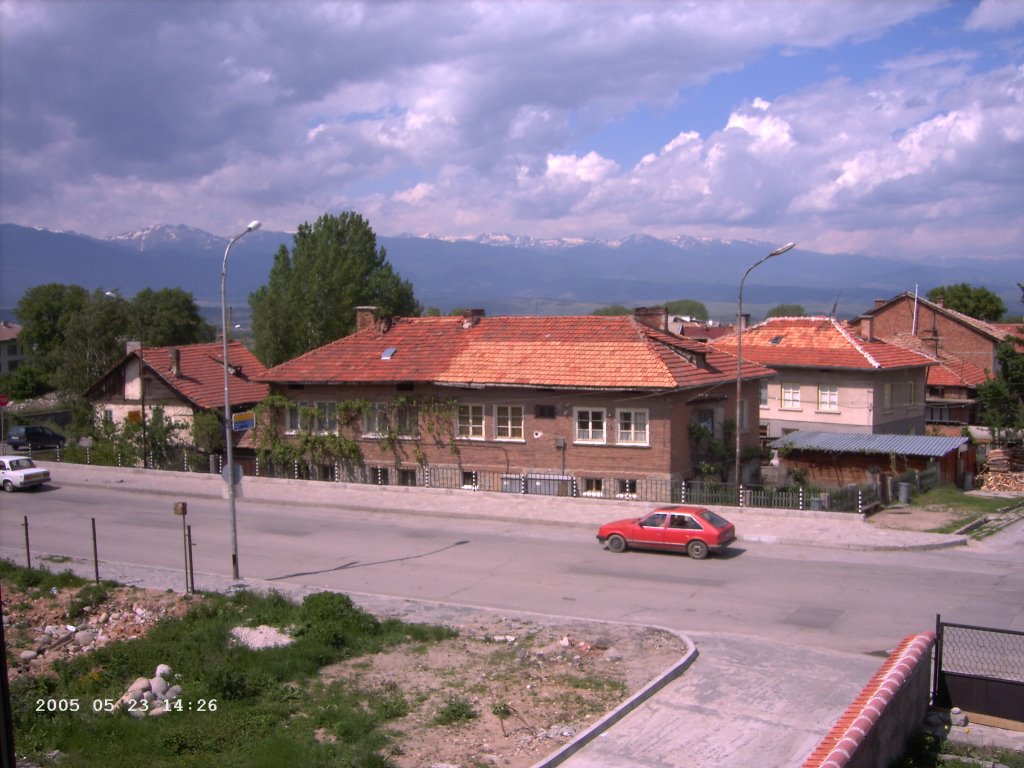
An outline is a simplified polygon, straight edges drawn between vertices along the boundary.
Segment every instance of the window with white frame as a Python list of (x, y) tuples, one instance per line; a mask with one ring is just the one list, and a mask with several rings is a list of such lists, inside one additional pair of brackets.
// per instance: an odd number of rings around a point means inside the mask
[(582, 486), (582, 496), (599, 497), (603, 496), (603, 480), (600, 478), (582, 478)]
[(819, 385), (818, 390), (818, 411), (839, 412), (839, 389), (838, 385)]
[(464, 405), (460, 404), (458, 407), (457, 420), (457, 436), (461, 438), (470, 439), (484, 439), (484, 410), (483, 405)]
[(522, 406), (497, 405), (495, 409), (495, 438), (502, 440), (522, 440), (524, 436), (523, 432), (524, 414)]
[(781, 408), (785, 410), (800, 410), (801, 406), (800, 391), (800, 385), (795, 383), (782, 383), (781, 388)]
[(286, 428), (288, 432), (295, 432), (306, 430), (313, 432), (337, 432), (337, 403), (326, 401), (296, 401), (289, 404)]
[(403, 437), (417, 437), (419, 434), (419, 410), (416, 405), (408, 404), (398, 406), (395, 410), (395, 422), (397, 429), (399, 435)]
[(644, 445), (649, 444), (648, 413), (646, 409), (634, 410), (619, 409), (617, 413), (618, 431), (617, 442), (625, 444)]
[(388, 403), (372, 403), (365, 416), (365, 423), (364, 434), (371, 435), (377, 435), (386, 434), (390, 429), (390, 419), (391, 413)]
[(768, 381), (763, 379), (759, 383), (759, 406), (766, 409), (769, 405), (768, 396)]
[(575, 408), (575, 442), (605, 443), (605, 409)]

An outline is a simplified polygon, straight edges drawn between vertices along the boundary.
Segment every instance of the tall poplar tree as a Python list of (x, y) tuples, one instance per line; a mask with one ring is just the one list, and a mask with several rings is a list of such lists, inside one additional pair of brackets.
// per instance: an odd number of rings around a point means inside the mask
[(376, 235), (363, 217), (353, 212), (344, 212), (336, 216), (324, 213), (314, 224), (304, 223), (298, 228), (291, 252), (283, 245), (277, 253), (267, 283), (249, 296), (256, 355), (268, 366), (276, 365), (349, 334), (355, 330), (355, 306), (376, 305), (383, 315), (418, 316), (423, 310), (415, 298), (411, 284), (396, 274), (387, 260), (385, 249), (377, 247)]

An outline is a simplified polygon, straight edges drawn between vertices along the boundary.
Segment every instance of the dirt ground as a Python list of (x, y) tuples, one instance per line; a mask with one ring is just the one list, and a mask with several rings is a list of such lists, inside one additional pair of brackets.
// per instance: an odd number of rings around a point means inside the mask
[(891, 507), (872, 514), (866, 519), (870, 524), (883, 528), (907, 530), (924, 532), (936, 530), (965, 517), (963, 513), (943, 507), (907, 507)]
[[(400, 768), (526, 768), (552, 753), (678, 661), (689, 650), (680, 638), (664, 631), (608, 624), (515, 618), (481, 613), (458, 628), (460, 636), (437, 644), (401, 647), (390, 652), (324, 668), (321, 677), (325, 683), (345, 678), (364, 689), (387, 695), (401, 693), (409, 713), (392, 723), (398, 746), (390, 757)], [(143, 636), (161, 617), (182, 615), (195, 600), (171, 592), (128, 587), (111, 590), (107, 600), (69, 625), (68, 613), (75, 590), (62, 590), (31, 601), (4, 586), (9, 676), (46, 674), (55, 659), (88, 653), (91, 648), (111, 641)], [(88, 631), (95, 639), (91, 645), (80, 646), (72, 629)], [(63, 626), (65, 639), (41, 641), (48, 626), (52, 633)], [(456, 714), (455, 723), (439, 724), (444, 712)], [(39, 654), (32, 659), (21, 659), (24, 650)]]

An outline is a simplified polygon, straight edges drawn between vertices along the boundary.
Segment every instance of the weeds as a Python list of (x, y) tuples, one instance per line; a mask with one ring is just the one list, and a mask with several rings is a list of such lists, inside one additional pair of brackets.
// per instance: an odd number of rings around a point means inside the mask
[(448, 726), (478, 718), (479, 714), (467, 698), (455, 696), (449, 698), (445, 704), (438, 712), (433, 721), (435, 725)]
[[(390, 768), (391, 737), (386, 724), (408, 714), (411, 704), (396, 683), (363, 692), (342, 681), (325, 687), (316, 676), (323, 665), (409, 642), (419, 647), (456, 635), (450, 628), (409, 624), (393, 619), (381, 621), (359, 609), (347, 596), (331, 593), (311, 594), (298, 606), (278, 594), (239, 593), (232, 595), (206, 594), (181, 618), (162, 619), (143, 638), (109, 644), (85, 655), (53, 663), (53, 676), (20, 676), (11, 681), (11, 709), (18, 754), (43, 763), (47, 754), (59, 750), (66, 768), (129, 767), (145, 754), (147, 765), (159, 768), (300, 765), (314, 768), (341, 765), (357, 768)], [(138, 719), (121, 712), (96, 711), (93, 702), (119, 698), (133, 680), (152, 671), (160, 662), (170, 665), (183, 689), (184, 711)], [(72, 603), (76, 613), (100, 604), (110, 584), (85, 584), (85, 580), (39, 569), (25, 569), (0, 560), (0, 579), (43, 597), (52, 587), (81, 586)], [(231, 642), (231, 627), (262, 624), (292, 628), (296, 641), (289, 646), (255, 650)], [(49, 711), (39, 703), (50, 700), (77, 701), (77, 711)], [(467, 718), (466, 703), (452, 702), (444, 717), (454, 722)], [(219, 701), (215, 711), (192, 706), (200, 699)]]

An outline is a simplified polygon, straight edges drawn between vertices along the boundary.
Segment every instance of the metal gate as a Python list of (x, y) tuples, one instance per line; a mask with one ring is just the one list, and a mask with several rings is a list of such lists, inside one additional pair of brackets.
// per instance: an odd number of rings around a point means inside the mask
[(933, 701), (936, 706), (951, 708), (958, 707), (965, 711), (1024, 723), (1024, 632), (989, 628), (942, 622), (938, 615), (936, 621), (936, 651), (933, 688)]

